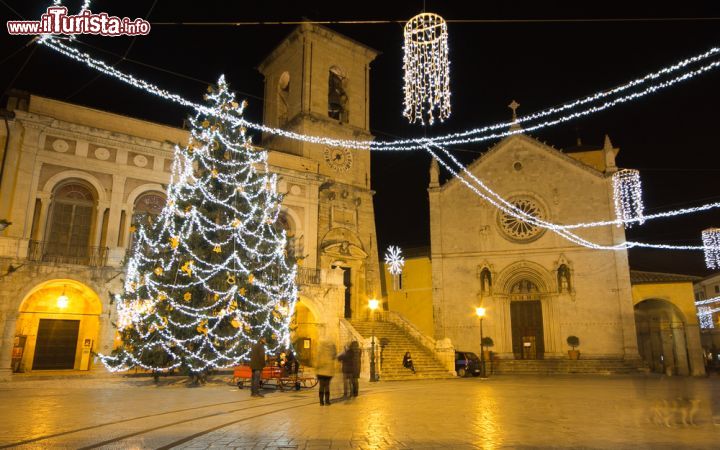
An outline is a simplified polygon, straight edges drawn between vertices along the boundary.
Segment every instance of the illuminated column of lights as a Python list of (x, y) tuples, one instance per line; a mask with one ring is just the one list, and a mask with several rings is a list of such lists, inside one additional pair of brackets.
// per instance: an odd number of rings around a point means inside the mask
[(720, 228), (709, 228), (702, 231), (702, 239), (704, 250), (706, 265), (708, 269), (716, 269), (720, 268)]
[(712, 308), (707, 306), (698, 307), (698, 313), (697, 313), (699, 320), (701, 329), (710, 329), (714, 328), (714, 324), (712, 312)]
[(419, 122), (424, 125), (426, 121), (431, 125), (438, 119), (442, 122), (450, 116), (449, 56), (447, 24), (443, 18), (433, 13), (421, 13), (410, 19), (404, 27), (404, 56), (403, 60), (404, 78), (404, 110), (403, 115), (412, 123)]
[(641, 181), (639, 171), (634, 169), (621, 169), (612, 175), (616, 217), (620, 220), (624, 222), (627, 228), (631, 227), (634, 222), (627, 220), (636, 219), (640, 224), (644, 224), (643, 214), (644, 206), (643, 208)]

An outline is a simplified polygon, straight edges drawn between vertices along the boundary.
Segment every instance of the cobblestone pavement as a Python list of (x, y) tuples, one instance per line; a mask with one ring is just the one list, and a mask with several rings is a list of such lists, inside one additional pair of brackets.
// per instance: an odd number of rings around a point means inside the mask
[[(645, 376), (500, 376), (483, 381), (476, 378), (434, 381), (362, 383), (360, 397), (348, 402), (337, 400), (330, 406), (319, 406), (317, 389), (285, 392), (267, 392), (265, 398), (251, 398), (248, 392), (219, 382), (195, 389), (169, 383), (156, 387), (148, 380), (108, 378), (10, 382), (0, 386), (0, 448), (194, 448), (305, 449), (536, 448), (717, 448), (720, 437), (720, 377), (692, 378)], [(336, 397), (340, 385), (334, 381)]]

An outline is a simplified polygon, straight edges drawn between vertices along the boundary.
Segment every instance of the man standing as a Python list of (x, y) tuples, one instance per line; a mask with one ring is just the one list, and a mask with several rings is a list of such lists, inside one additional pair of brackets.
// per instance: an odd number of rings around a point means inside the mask
[(358, 385), (360, 369), (360, 351), (358, 341), (353, 341), (338, 358), (342, 363), (342, 369), (344, 381), (344, 398), (347, 400), (358, 396)]
[(256, 397), (264, 397), (264, 395), (260, 393), (260, 383), (262, 371), (265, 365), (265, 361), (266, 357), (265, 352), (265, 339), (261, 336), (253, 346), (251, 350), (250, 366), (252, 373), (251, 396)]

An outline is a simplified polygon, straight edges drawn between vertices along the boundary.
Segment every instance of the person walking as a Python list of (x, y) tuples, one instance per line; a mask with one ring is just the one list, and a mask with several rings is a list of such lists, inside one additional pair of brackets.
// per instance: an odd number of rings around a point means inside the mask
[(359, 346), (357, 341), (353, 341), (349, 346), (347, 346), (344, 352), (338, 356), (338, 360), (340, 360), (342, 364), (343, 380), (344, 384), (343, 385), (344, 398), (348, 400), (358, 395), (358, 383), (360, 367), (359, 360)]
[(330, 405), (330, 383), (335, 371), (336, 349), (334, 343), (327, 341), (320, 343), (317, 359), (316, 370), (316, 374), (319, 381), (319, 393), (320, 405)]
[(407, 351), (404, 356), (403, 359), (403, 367), (404, 367), (411, 370), (414, 374), (416, 373), (412, 359), (411, 355), (409, 351)]
[(265, 350), (265, 338), (261, 337), (253, 346), (251, 350), (250, 366), (252, 373), (251, 396), (254, 397), (264, 397), (264, 395), (260, 393), (260, 383), (262, 371), (264, 369), (266, 357)]

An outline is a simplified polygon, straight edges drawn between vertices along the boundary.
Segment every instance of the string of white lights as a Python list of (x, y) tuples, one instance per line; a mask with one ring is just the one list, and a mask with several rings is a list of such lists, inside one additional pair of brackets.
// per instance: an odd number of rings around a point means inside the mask
[[(426, 151), (455, 177), (483, 199), (503, 212), (532, 225), (547, 229), (576, 244), (589, 248), (600, 250), (624, 250), (635, 247), (671, 250), (698, 250), (705, 251), (708, 247), (702, 246), (654, 244), (632, 241), (627, 241), (612, 245), (603, 245), (592, 242), (577, 235), (560, 226), (540, 219), (527, 213), (502, 197), (485, 185), (482, 181), (469, 171), (451, 154), (445, 149), (438, 147), (452, 162), (459, 169), (456, 170), (438, 156), (430, 147), (426, 146)], [(474, 185), (464, 178), (466, 177), (473, 181)], [(481, 192), (478, 188), (479, 186), (485, 193)]]
[[(53, 49), (76, 60), (84, 63), (95, 69), (142, 89), (150, 93), (205, 113), (213, 113), (213, 111), (208, 111), (205, 106), (196, 104), (192, 102), (130, 75), (121, 72), (113, 67), (92, 58), (87, 54), (63, 44), (51, 36), (47, 36), (43, 43)], [(294, 139), (302, 139), (321, 144), (376, 150), (375, 145), (380, 143), (372, 143), (368, 141), (351, 141), (304, 135), (276, 129), (253, 123), (240, 119), (241, 124), (270, 133), (279, 133), (286, 137)], [(687, 208), (653, 215), (645, 216), (644, 220), (651, 220), (657, 218), (688, 214), (718, 207), (720, 203), (715, 203), (693, 208)], [(610, 224), (626, 224), (641, 221), (641, 218), (629, 218), (624, 220), (604, 221), (555, 226), (567, 229), (592, 227)], [(718, 66), (720, 62), (714, 62), (701, 68), (666, 82), (663, 86), (673, 84)], [(510, 130), (504, 133), (497, 133), (488, 137), (482, 137), (488, 139), (523, 132), (523, 130)], [(587, 114), (611, 106), (607, 104), (600, 107), (594, 107), (574, 114)], [(635, 93), (612, 102), (627, 101), (641, 94)], [(432, 139), (420, 138), (417, 142), (431, 143)], [(646, 92), (658, 90), (659, 86), (650, 86)], [(715, 54), (715, 50), (696, 57), (701, 59), (709, 54)], [(682, 67), (688, 64), (684, 61), (675, 66)], [(539, 124), (530, 130), (546, 125)], [(408, 147), (403, 150), (411, 150), (416, 147)], [(553, 124), (563, 119), (553, 120)]]
[(707, 299), (695, 301), (695, 306), (706, 305), (716, 303), (720, 303), (720, 296), (719, 296), (708, 299)]
[[(640, 91), (628, 94), (611, 101), (532, 126), (484, 135), (483, 133), (508, 127), (512, 123), (504, 122), (463, 132), (428, 138), (419, 138), (384, 141), (364, 141), (339, 139), (303, 134), (266, 126), (242, 119), (239, 120), (243, 126), (263, 132), (282, 136), (291, 139), (332, 146), (359, 149), (403, 151), (422, 149), (424, 145), (441, 144), (445, 146), (472, 143), (501, 138), (526, 131), (533, 131), (599, 112), (620, 104), (634, 100), (694, 77), (718, 67), (720, 62), (716, 61), (693, 70), (688, 71), (671, 79), (653, 84)], [(133, 86), (182, 105), (202, 111), (204, 107), (135, 77), (120, 71), (76, 49), (61, 43), (55, 36), (45, 35), (38, 42), (62, 54)], [(610, 90), (600, 92), (555, 108), (551, 108), (532, 114), (518, 118), (517, 122), (525, 123), (572, 109), (649, 82), (716, 55), (720, 52), (720, 48), (713, 48), (705, 52), (687, 59)]]

